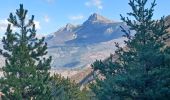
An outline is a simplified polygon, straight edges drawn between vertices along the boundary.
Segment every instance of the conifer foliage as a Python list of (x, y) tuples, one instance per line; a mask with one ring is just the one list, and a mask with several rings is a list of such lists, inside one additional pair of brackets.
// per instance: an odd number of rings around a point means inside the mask
[(53, 75), (52, 77), (51, 86), (52, 96), (52, 100), (91, 100), (90, 97), (89, 95), (88, 97), (88, 91), (84, 89), (84, 90), (81, 91), (79, 85), (69, 79), (70, 78), (65, 79), (64, 77), (60, 77), (62, 76), (55, 74), (57, 75)]
[[(165, 24), (165, 18), (163, 17), (159, 20), (153, 20), (153, 12), (156, 5), (155, 1), (151, 3), (151, 7), (147, 9), (147, 4), (148, 0), (130, 0), (129, 4), (133, 11), (127, 14), (131, 17), (125, 17), (121, 16), (122, 21), (126, 23), (130, 27), (130, 31), (124, 30), (122, 27), (122, 30), (125, 34), (128, 40), (125, 41), (126, 47), (124, 48), (120, 47), (116, 42), (117, 49), (116, 54), (119, 58), (114, 62), (108, 60), (108, 63), (104, 63), (101, 61), (97, 61), (92, 65), (93, 69), (99, 73), (100, 77), (96, 79), (96, 82), (92, 84), (91, 88), (98, 98), (100, 100), (127, 100), (125, 99), (132, 100), (170, 100), (170, 47), (166, 46), (165, 41), (169, 38), (167, 30), (170, 26)], [(135, 35), (131, 35), (131, 31), (136, 31), (135, 32)], [(129, 19), (133, 17), (133, 20)]]
[[(31, 19), (27, 21), (27, 13), (28, 11), (24, 9), (22, 4), (21, 4), (19, 9), (16, 10), (16, 16), (11, 13), (10, 14), (8, 20), (10, 24), (8, 26), (5, 35), (2, 40), (3, 46), (3, 50), (0, 51), (1, 55), (2, 55), (6, 58), (5, 62), (5, 66), (2, 68), (3, 74), (4, 75), (0, 80), (0, 91), (6, 95), (2, 98), (4, 99), (17, 100), (28, 100), (32, 99), (45, 100), (49, 100), (51, 92), (49, 86), (49, 82), (50, 78), (49, 73), (51, 58), (46, 56), (47, 52), (47, 43), (44, 42), (44, 38), (40, 39), (36, 38), (36, 31), (34, 21), (34, 16), (32, 15)], [(12, 26), (16, 28), (16, 32), (15, 32), (11, 29), (11, 25)]]

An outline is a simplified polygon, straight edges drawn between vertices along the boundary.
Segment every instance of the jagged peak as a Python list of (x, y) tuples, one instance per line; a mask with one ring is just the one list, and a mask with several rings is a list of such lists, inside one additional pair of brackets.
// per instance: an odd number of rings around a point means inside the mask
[(76, 26), (70, 23), (69, 23), (65, 25), (67, 26), (64, 28), (74, 28)]
[(112, 21), (106, 18), (99, 14), (95, 13), (93, 13), (88, 19), (87, 21), (94, 22), (104, 22), (108, 23), (112, 22)]
[(72, 31), (76, 26), (70, 23), (67, 24), (62, 28), (57, 31)]

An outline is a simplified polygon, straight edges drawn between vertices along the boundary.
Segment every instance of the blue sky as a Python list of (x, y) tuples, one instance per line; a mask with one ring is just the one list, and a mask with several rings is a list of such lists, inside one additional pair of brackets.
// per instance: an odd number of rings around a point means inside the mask
[[(57, 29), (63, 26), (68, 23), (79, 24), (80, 24), (87, 19), (90, 15), (91, 14), (95, 12), (100, 14), (108, 18), (117, 21), (121, 20), (120, 19), (120, 14), (126, 15), (127, 12), (131, 11), (131, 10), (128, 4), (129, 0), (1, 0), (0, 3), (0, 37), (4, 34), (6, 26), (7, 21), (6, 20), (8, 17), (10, 12), (15, 12), (15, 10), (19, 8), (19, 4), (24, 4), (24, 8), (28, 9), (28, 16), (35, 15), (35, 20), (37, 28), (37, 32), (41, 34), (48, 34), (57, 31)], [(157, 5), (155, 9), (155, 13), (154, 18), (157, 19), (164, 15), (164, 16), (169, 15), (170, 15), (170, 0), (157, 0)], [(153, 0), (149, 0), (147, 1), (151, 1)]]

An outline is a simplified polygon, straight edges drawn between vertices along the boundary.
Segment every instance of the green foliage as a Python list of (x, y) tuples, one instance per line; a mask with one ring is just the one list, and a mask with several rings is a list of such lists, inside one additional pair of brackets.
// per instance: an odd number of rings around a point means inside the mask
[[(155, 1), (152, 3), (150, 8), (146, 8), (147, 2), (149, 0), (130, 0), (129, 4), (132, 8), (132, 12), (126, 13), (135, 20), (132, 20), (128, 17), (121, 17), (122, 21), (126, 23), (129, 27), (131, 31), (126, 31), (122, 27), (122, 30), (125, 34), (128, 40), (125, 40), (126, 48), (121, 48), (117, 42), (116, 45), (117, 49), (116, 54), (118, 58), (115, 62), (109, 61), (108, 62), (96, 61), (92, 66), (95, 71), (99, 72), (102, 77), (98, 77), (96, 80), (96, 84), (92, 84), (91, 88), (98, 98), (100, 100), (111, 100), (115, 99), (117, 100), (121, 99), (138, 100), (169, 100), (170, 98), (170, 47), (166, 47), (165, 41), (169, 38), (167, 30), (170, 26), (165, 25), (165, 21), (164, 17), (159, 20), (152, 20), (154, 8), (156, 6)], [(135, 31), (135, 35), (130, 34), (132, 30)]]
[(52, 100), (89, 100), (89, 98), (86, 94), (89, 92), (86, 90), (81, 91), (79, 86), (76, 83), (72, 82), (71, 81), (71, 80), (67, 78), (67, 79), (64, 78), (58, 75), (54, 75), (52, 78), (51, 91), (52, 89)]
[[(4, 75), (0, 80), (0, 91), (1, 91), (6, 95), (2, 98), (4, 99), (17, 100), (28, 100), (32, 99), (45, 100), (49, 100), (50, 98), (51, 91), (50, 90), (49, 84), (50, 78), (48, 70), (52, 67), (50, 67), (51, 57), (45, 57), (47, 53), (47, 45), (44, 41), (44, 38), (40, 39), (36, 39), (36, 31), (34, 21), (34, 16), (32, 15), (31, 19), (27, 22), (26, 18), (27, 14), (28, 11), (24, 9), (22, 4), (21, 4), (19, 9), (16, 10), (16, 16), (11, 13), (10, 14), (8, 20), (10, 24), (8, 26), (5, 35), (2, 40), (3, 46), (3, 50), (0, 50), (1, 55), (2, 55), (6, 58), (5, 62), (5, 66), (2, 68)], [(16, 28), (17, 32), (12, 32), (11, 25)]]

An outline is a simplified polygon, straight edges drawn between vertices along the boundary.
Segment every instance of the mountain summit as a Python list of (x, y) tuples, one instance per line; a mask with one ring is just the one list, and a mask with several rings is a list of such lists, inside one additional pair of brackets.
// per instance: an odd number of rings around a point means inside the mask
[[(71, 24), (69, 23), (55, 32), (51, 34), (50, 34), (45, 38), (48, 45), (48, 53), (50, 57), (51, 55), (53, 59), (51, 65), (54, 68), (71, 68), (82, 67), (87, 66), (99, 58), (105, 58), (109, 56), (110, 54), (114, 52), (114, 42), (119, 42), (120, 40), (120, 43), (123, 44), (123, 42), (121, 43), (122, 39), (123, 32), (121, 32), (120, 26), (127, 28), (127, 26), (122, 22), (114, 22), (96, 13), (90, 15), (88, 19), (82, 24), (78, 25)], [(3, 61), (0, 56), (0, 62)]]
[(89, 17), (83, 24), (75, 26), (76, 25), (68, 24), (64, 27), (59, 29), (58, 31), (54, 32), (54, 37), (47, 41), (50, 47), (51, 46), (55, 46), (62, 43), (63, 45), (66, 44), (71, 44), (78, 45), (76, 44), (83, 45), (81, 44), (86, 45), (97, 43), (104, 42), (121, 37), (123, 33), (121, 31), (120, 26), (127, 28), (127, 27), (124, 23), (120, 22), (115, 22), (104, 17), (103, 16), (96, 13), (93, 14), (89, 16)]
[(114, 22), (96, 13), (93, 13), (88, 19), (87, 21), (94, 22), (108, 23)]

